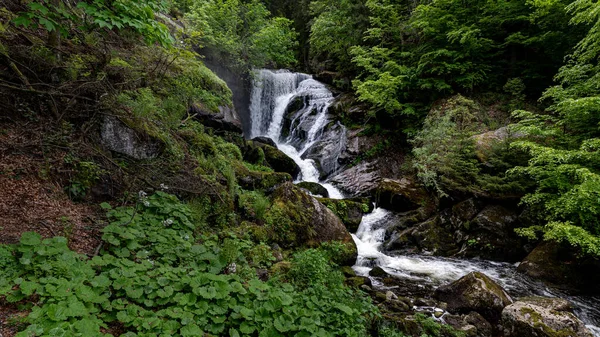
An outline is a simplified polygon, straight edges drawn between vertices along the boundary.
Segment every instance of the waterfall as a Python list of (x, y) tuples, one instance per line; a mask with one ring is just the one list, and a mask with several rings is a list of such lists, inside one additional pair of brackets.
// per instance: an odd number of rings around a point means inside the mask
[[(313, 79), (310, 75), (282, 70), (275, 71), (263, 69), (255, 71), (250, 110), (252, 124), (250, 138), (262, 136), (269, 137), (276, 143), (277, 147), (296, 162), (301, 170), (300, 180), (311, 182), (320, 182), (321, 173), (315, 160), (306, 158), (307, 151), (321, 142), (327, 125), (332, 122), (332, 118), (328, 113), (328, 109), (334, 100), (334, 96), (325, 85)], [(343, 148), (343, 141), (335, 139), (336, 147), (328, 146), (334, 153), (328, 153), (329, 160), (325, 166), (328, 171), (334, 171), (337, 167), (337, 159)], [(342, 193), (330, 184), (321, 183), (329, 192), (331, 198), (342, 198)], [(342, 128), (345, 137), (345, 128)]]

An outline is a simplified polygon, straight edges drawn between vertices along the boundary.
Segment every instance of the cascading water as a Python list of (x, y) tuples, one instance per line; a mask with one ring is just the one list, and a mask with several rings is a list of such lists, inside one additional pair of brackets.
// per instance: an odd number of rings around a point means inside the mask
[[(282, 70), (274, 71), (264, 69), (255, 71), (255, 82), (252, 93), (250, 111), (252, 123), (250, 138), (265, 136), (272, 139), (280, 150), (293, 159), (299, 166), (301, 170), (300, 180), (311, 182), (319, 182), (320, 173), (314, 160), (302, 158), (305, 152), (319, 141), (327, 124), (330, 120), (327, 110), (335, 98), (325, 85), (315, 80), (309, 75)], [(293, 114), (293, 119), (289, 126), (289, 136), (281, 136), (286, 113)], [(321, 183), (328, 191), (331, 198), (343, 198), (341, 192), (330, 184)], [(289, 106), (296, 99), (303, 100), (303, 107), (296, 111), (288, 111)]]
[(559, 290), (550, 288), (518, 272), (513, 264), (478, 260), (472, 260), (456, 259), (417, 255), (391, 256), (381, 251), (381, 247), (385, 239), (385, 233), (393, 213), (379, 208), (364, 217), (357, 231), (353, 236), (358, 248), (358, 259), (354, 268), (358, 275), (368, 276), (369, 271), (376, 265), (381, 267), (390, 275), (436, 286), (451, 282), (471, 272), (476, 271), (482, 272), (496, 281), (514, 297), (518, 297), (536, 295), (550, 297), (559, 297), (567, 299), (573, 303), (577, 316), (583, 321), (596, 337), (600, 337), (600, 298), (579, 296), (571, 296)]
[[(377, 265), (393, 276), (436, 286), (454, 281), (472, 271), (481, 271), (496, 281), (515, 297), (534, 295), (565, 298), (571, 301), (579, 318), (586, 323), (596, 337), (600, 337), (600, 298), (571, 296), (555, 289), (551, 289), (536, 281), (516, 271), (516, 267), (512, 264), (477, 260), (454, 259), (420, 255), (392, 256), (382, 251), (386, 230), (390, 223), (392, 213), (382, 209), (375, 209), (371, 214), (364, 216), (357, 233), (353, 237), (358, 249), (357, 263), (354, 267), (357, 274), (366, 276), (373, 267)], [(306, 158), (306, 154), (323, 140), (323, 134), (326, 127), (331, 121), (327, 112), (334, 99), (333, 95), (323, 84), (316, 81), (309, 75), (284, 71), (258, 70), (255, 75), (255, 83), (252, 94), (250, 111), (252, 121), (251, 138), (265, 136), (274, 140), (278, 148), (294, 160), (301, 167), (301, 181), (319, 182), (320, 173), (314, 160)], [(339, 137), (330, 147), (334, 166), (344, 146), (343, 137)], [(322, 183), (334, 199), (344, 197), (332, 184)], [(320, 156), (323, 146), (314, 151)], [(294, 103), (301, 100), (301, 106)]]

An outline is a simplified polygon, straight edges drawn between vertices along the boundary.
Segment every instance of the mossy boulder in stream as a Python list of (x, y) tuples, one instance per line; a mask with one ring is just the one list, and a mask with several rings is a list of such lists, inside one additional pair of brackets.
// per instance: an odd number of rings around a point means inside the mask
[(377, 206), (386, 209), (399, 212), (405, 212), (417, 209), (422, 206), (430, 203), (431, 198), (425, 189), (408, 178), (404, 178), (400, 180), (382, 179), (375, 193), (375, 197)]
[(285, 248), (292, 248), (304, 246), (317, 246), (321, 243), (336, 241), (341, 242), (345, 248), (338, 258), (338, 263), (344, 265), (354, 265), (357, 255), (357, 248), (350, 234), (338, 217), (324, 205), (291, 183), (285, 183), (277, 188), (272, 195), (273, 206), (267, 211), (265, 218), (266, 225), (272, 240)]
[(447, 310), (452, 313), (457, 314), (465, 314), (474, 311), (480, 314), (493, 325), (500, 320), (502, 311), (505, 307), (513, 302), (509, 295), (504, 291), (505, 290), (483, 273), (477, 272), (472, 272), (450, 284), (439, 287), (435, 292), (435, 297), (439, 300), (446, 302), (448, 305)]
[(277, 148), (259, 141), (248, 141), (246, 144), (243, 155), (244, 159), (250, 162), (262, 165), (265, 164), (272, 168), (275, 172), (284, 172), (290, 174), (295, 180), (301, 172), (300, 168), (293, 159)]
[(312, 182), (301, 182), (295, 185), (297, 186), (304, 189), (308, 191), (313, 195), (316, 196), (320, 196), (324, 198), (328, 198), (329, 197), (329, 193), (327, 189), (325, 187), (318, 183)]
[(568, 301), (558, 298), (532, 297), (526, 297), (506, 307), (502, 312), (502, 324), (505, 337), (593, 337), (592, 333), (586, 328), (584, 323), (573, 314), (571, 305)]
[(339, 217), (348, 230), (353, 233), (357, 231), (364, 214), (369, 212), (370, 208), (368, 203), (359, 202), (351, 200), (345, 200), (322, 198), (317, 199), (332, 211), (335, 215)]
[(270, 192), (274, 190), (279, 185), (293, 180), (290, 174), (281, 172), (273, 172), (251, 171), (242, 164), (234, 165), (235, 173), (238, 183), (243, 189), (250, 190), (260, 190)]

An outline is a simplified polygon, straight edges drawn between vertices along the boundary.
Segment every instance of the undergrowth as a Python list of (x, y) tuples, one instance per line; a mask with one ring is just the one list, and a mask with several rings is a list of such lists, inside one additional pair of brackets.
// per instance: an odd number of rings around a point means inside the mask
[(123, 336), (365, 336), (368, 314), (377, 312), (364, 295), (344, 286), (341, 274), (335, 272), (324, 250), (312, 249), (296, 255), (290, 273), (275, 276), (269, 283), (258, 280), (252, 268), (269, 266), (272, 262), (268, 246), (241, 240), (234, 236), (223, 239), (216, 235), (201, 235), (194, 221), (194, 210), (168, 193), (158, 192), (148, 197), (143, 195), (136, 207), (122, 207), (114, 209), (103, 203), (112, 222), (104, 229), (103, 248), (98, 255), (90, 259), (69, 249), (65, 238), (42, 239), (40, 235), (30, 232), (23, 234), (19, 244), (0, 246), (0, 294), (12, 303), (25, 301), (30, 312), (26, 320), (27, 328), (16, 336), (111, 336), (110, 330), (120, 326)]

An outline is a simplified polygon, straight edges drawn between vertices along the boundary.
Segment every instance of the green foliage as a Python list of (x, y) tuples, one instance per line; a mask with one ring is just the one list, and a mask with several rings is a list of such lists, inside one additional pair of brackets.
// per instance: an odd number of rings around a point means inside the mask
[(75, 174), (71, 177), (69, 185), (65, 187), (66, 190), (70, 197), (75, 200), (83, 198), (91, 188), (95, 185), (102, 175), (107, 173), (94, 162), (78, 161), (75, 163)]
[(242, 213), (251, 219), (254, 219), (260, 222), (264, 221), (266, 213), (271, 204), (268, 198), (265, 197), (264, 194), (259, 191), (240, 191), (238, 198), (238, 206)]
[(580, 249), (582, 253), (598, 257), (600, 253), (598, 248), (600, 231), (600, 120), (598, 112), (600, 108), (598, 66), (598, 57), (600, 48), (597, 42), (598, 29), (598, 4), (587, 1), (575, 1), (567, 8), (573, 15), (572, 23), (590, 26), (588, 33), (579, 43), (565, 66), (561, 68), (556, 78), (558, 84), (545, 92), (543, 98), (552, 102), (547, 112), (537, 114), (524, 111), (515, 111), (514, 116), (520, 120), (514, 128), (528, 137), (512, 146), (527, 152), (531, 158), (527, 165), (514, 168), (511, 173), (518, 176), (524, 176), (536, 182), (536, 188), (522, 199), (522, 203), (528, 206), (538, 214), (537, 223), (531, 228), (518, 231), (522, 235), (533, 238), (542, 234), (544, 239), (567, 243)]
[(503, 173), (507, 168), (512, 167), (511, 163), (517, 160), (516, 151), (511, 151), (496, 140), (488, 140), (484, 138), (479, 142), (487, 142), (491, 144), (479, 144), (480, 148), (489, 147), (487, 152), (492, 153), (483, 166), (476, 156), (475, 143), (473, 136), (477, 131), (484, 129), (481, 107), (473, 101), (459, 95), (448, 100), (438, 107), (433, 109), (425, 120), (423, 130), (418, 133), (413, 140), (413, 167), (416, 171), (419, 179), (424, 185), (436, 191), (439, 196), (447, 196), (448, 191), (458, 191), (474, 193), (508, 193), (522, 190), (523, 185), (507, 176)]
[(288, 67), (296, 63), (294, 49), (297, 45), (295, 32), (291, 21), (280, 17), (272, 18), (270, 13), (260, 1), (254, 0), (245, 2), (237, 0), (211, 0), (194, 3), (186, 17), (193, 25), (194, 33), (202, 44), (228, 56), (231, 64), (235, 67), (246, 69), (254, 67)]
[(165, 46), (172, 44), (172, 38), (166, 26), (155, 20), (154, 13), (166, 10), (164, 1), (156, 0), (130, 1), (96, 0), (92, 2), (77, 1), (76, 6), (68, 5), (64, 1), (42, 0), (28, 3), (29, 10), (13, 20), (14, 25), (27, 27), (40, 26), (49, 32), (57, 31), (65, 37), (71, 35), (70, 28), (74, 26), (81, 31), (92, 31), (97, 29), (118, 30), (129, 30), (143, 37), (148, 44), (157, 42)]
[[(172, 195), (158, 192), (146, 198), (136, 208), (124, 207), (109, 210), (111, 222), (104, 230), (104, 247), (99, 256), (90, 259), (69, 250), (65, 238), (44, 239), (36, 233), (24, 233), (18, 246), (0, 246), (0, 294), (10, 302), (36, 298), (31, 312), (27, 318), (28, 327), (17, 336), (68, 335), (111, 336), (102, 332), (111, 324), (121, 324), (126, 336), (168, 335), (173, 336), (197, 336), (206, 333), (216, 336), (364, 336), (366, 332), (367, 313), (375, 309), (365, 297), (343, 286), (342, 277), (332, 277), (328, 271), (332, 268), (322, 252), (311, 250), (297, 255), (299, 266), (311, 266), (312, 271), (296, 278), (309, 283), (299, 285), (279, 282), (267, 283), (253, 279), (243, 279), (241, 270), (249, 270), (245, 254), (252, 257), (252, 266), (268, 267), (272, 260), (269, 247), (229, 237), (220, 242), (216, 236), (196, 236), (192, 210)], [(230, 263), (236, 263), (238, 272), (223, 274)]]

